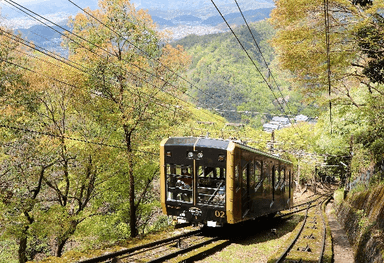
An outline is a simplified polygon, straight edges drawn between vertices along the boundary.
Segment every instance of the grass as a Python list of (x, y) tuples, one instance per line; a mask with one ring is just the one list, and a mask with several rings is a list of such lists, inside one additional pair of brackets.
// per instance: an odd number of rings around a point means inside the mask
[[(276, 230), (276, 234), (271, 232), (271, 227), (267, 222), (259, 221), (252, 222), (253, 224), (248, 225), (243, 228), (243, 233), (239, 232), (238, 236), (233, 238), (232, 244), (221, 251), (198, 262), (216, 263), (229, 262), (253, 263), (258, 262), (267, 262), (270, 255), (274, 253), (291, 235), (292, 232), (303, 218), (301, 215), (293, 215), (290, 219), (282, 220), (273, 226)], [(252, 233), (244, 238), (246, 232)]]

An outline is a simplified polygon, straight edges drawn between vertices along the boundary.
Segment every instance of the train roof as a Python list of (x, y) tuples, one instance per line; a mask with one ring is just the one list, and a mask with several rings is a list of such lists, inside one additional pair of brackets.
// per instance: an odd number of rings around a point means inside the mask
[(225, 150), (227, 149), (230, 142), (229, 140), (225, 140), (215, 139), (200, 137), (172, 137), (166, 140), (165, 146), (189, 146), (206, 147)]
[(238, 147), (264, 156), (270, 158), (276, 159), (286, 163), (291, 163), (291, 161), (284, 159), (272, 154), (264, 152), (253, 147), (251, 147), (239, 141), (235, 140), (231, 140), (217, 139), (202, 137), (172, 137), (164, 140), (164, 146), (188, 146), (205, 147), (224, 150), (227, 150), (230, 144), (234, 144)]

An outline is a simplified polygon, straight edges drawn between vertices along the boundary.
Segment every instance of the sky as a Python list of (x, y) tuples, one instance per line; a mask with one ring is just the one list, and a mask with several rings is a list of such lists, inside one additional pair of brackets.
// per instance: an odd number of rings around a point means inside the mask
[[(15, 0), (13, 1), (20, 4), (31, 3), (38, 2), (36, 3), (41, 2), (45, 0)], [(1, 2), (3, 2), (2, 0)]]
[[(50, 1), (48, 0), (11, 0), (19, 4), (33, 3), (37, 3), (45, 1)], [(77, 2), (82, 2), (80, 1), (82, 0), (78, 1), (80, 0), (77, 0)], [(0, 0), (0, 2), (3, 2), (3, 0)], [(64, 0), (62, 1), (66, 1), (68, 0)], [(97, 1), (99, 0), (94, 0)]]

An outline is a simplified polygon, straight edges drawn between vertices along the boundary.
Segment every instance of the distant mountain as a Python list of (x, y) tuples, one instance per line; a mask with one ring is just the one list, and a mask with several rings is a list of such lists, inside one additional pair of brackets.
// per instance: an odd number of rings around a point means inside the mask
[[(147, 9), (151, 15), (159, 17), (168, 20), (174, 19), (176, 17), (181, 16), (190, 15), (204, 19), (217, 15), (217, 11), (211, 2), (206, 0), (182, 1), (178, 0), (131, 0), (137, 9)], [(58, 0), (36, 0), (33, 2), (28, 2), (21, 5), (40, 15), (46, 16), (48, 15), (53, 16), (59, 13), (69, 15), (74, 15), (81, 11), (81, 10), (68, 1)], [(239, 5), (243, 11), (274, 7), (274, 3), (273, 0), (238, 0)], [(2, 1), (0, 3), (0, 8), (1, 16), (7, 19), (13, 19), (26, 17), (25, 13), (12, 6)], [(238, 12), (237, 6), (233, 0), (219, 0), (217, 5), (223, 14)], [(88, 7), (92, 9), (98, 9), (97, 0), (73, 0), (73, 2), (82, 8)]]
[(200, 18), (195, 16), (189, 15), (181, 15), (183, 16), (179, 16), (172, 19), (173, 21), (178, 22), (178, 21), (183, 22), (194, 22), (199, 23), (203, 20)]
[[(261, 9), (251, 10), (247, 11), (243, 12), (243, 13), (247, 20), (247, 22), (254, 22), (262, 20), (269, 17), (270, 13), (273, 8), (265, 8)], [(225, 18), (229, 24), (244, 24), (243, 18), (239, 12), (235, 12), (237, 13), (232, 13), (225, 15)], [(216, 26), (224, 22), (222, 17), (218, 15), (209, 18), (203, 21), (203, 24), (206, 25)]]
[[(214, 7), (210, 1), (206, 0), (183, 1), (177, 0), (131, 0), (135, 4), (137, 8), (141, 8), (151, 10), (198, 10), (208, 8), (213, 9)], [(270, 7), (274, 6), (274, 0), (239, 0), (238, 2), (241, 7), (245, 9), (253, 9), (256, 7)], [(221, 0), (216, 3), (220, 9), (226, 9), (229, 7), (236, 7), (236, 6), (233, 0)]]
[(153, 21), (156, 23), (158, 24), (156, 25), (167, 26), (172, 27), (176, 25), (171, 21), (157, 16), (152, 16)]
[[(179, 0), (130, 0), (139, 9), (147, 9), (154, 22), (158, 24), (160, 30), (166, 29), (173, 32), (173, 38), (178, 39), (182, 38), (190, 34), (203, 35), (221, 32), (225, 31), (227, 27), (223, 26), (223, 20), (211, 2), (207, 0), (183, 1)], [(59, 48), (62, 53), (61, 47), (57, 44), (60, 42), (60, 35), (15, 8), (8, 5), (1, 1), (0, 6), (1, 15), (5, 18), (4, 24), (12, 28), (19, 29), (22, 35), (35, 43), (44, 47), (48, 47), (55, 50)], [(69, 16), (73, 16), (80, 12), (80, 9), (68, 1), (60, 0), (37, 0), (23, 4), (23, 6), (57, 24), (65, 26)], [(237, 0), (248, 22), (252, 22), (262, 20), (269, 16), (271, 10), (274, 6), (273, 0)], [(233, 0), (221, 0), (216, 3), (230, 24), (242, 25), (244, 22), (236, 5)], [(98, 9), (97, 0), (71, 0), (77, 5), (82, 8), (88, 7), (92, 9)]]
[[(223, 18), (219, 15), (215, 15), (208, 18), (204, 20), (198, 17), (190, 15), (183, 15), (175, 17), (170, 20), (165, 19), (157, 16), (152, 16), (153, 21), (157, 23), (158, 25), (163, 26), (168, 26), (170, 27), (182, 24), (188, 24), (213, 26), (217, 26), (224, 23)], [(247, 22), (254, 22), (262, 20), (269, 17), (270, 13), (273, 8), (261, 8), (263, 9), (250, 10), (243, 12), (243, 13), (247, 20)], [(239, 25), (244, 24), (243, 18), (239, 12), (236, 12), (225, 15), (226, 20), (230, 24), (235, 24)]]
[[(58, 0), (35, 0), (37, 1), (20, 4), (21, 5), (40, 15), (50, 15), (58, 13), (66, 13), (71, 15), (79, 12), (80, 10), (75, 6), (68, 1)], [(1, 16), (7, 19), (11, 19), (18, 18), (26, 16), (27, 15), (15, 7), (5, 4), (2, 0), (1, 5)], [(92, 9), (98, 8), (97, 4), (98, 0), (75, 0), (74, 3), (78, 4), (81, 8), (89, 7)]]
[[(56, 31), (55, 31), (48, 27), (40, 25), (35, 25), (28, 29), (18, 29), (15, 31), (21, 33), (23, 37), (27, 39), (28, 41), (32, 41), (35, 43), (41, 43), (48, 41), (48, 42), (56, 38), (61, 38), (62, 35), (58, 33), (57, 31), (61, 32), (63, 31), (63, 30), (56, 26), (52, 27), (53, 29), (58, 30)], [(69, 30), (69, 28), (66, 24), (66, 23), (61, 24), (63, 25), (59, 25), (62, 27), (68, 30)], [(45, 41), (44, 40), (45, 37)]]

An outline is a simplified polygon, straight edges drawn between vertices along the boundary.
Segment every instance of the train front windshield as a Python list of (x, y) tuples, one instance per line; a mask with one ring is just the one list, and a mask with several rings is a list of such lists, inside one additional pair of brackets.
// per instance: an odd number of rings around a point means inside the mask
[(225, 168), (203, 166), (199, 166), (198, 171), (198, 182), (197, 186), (198, 198), (198, 205), (209, 205), (220, 206), (225, 207)]
[[(197, 173), (197, 204), (200, 205), (216, 206), (225, 207), (225, 168), (219, 167), (198, 166)], [(173, 164), (166, 164), (166, 181), (167, 201), (189, 204), (193, 204), (194, 197), (194, 193), (193, 189), (194, 185), (194, 171), (193, 166), (189, 166)]]
[(167, 198), (168, 201), (172, 201), (184, 203), (188, 203), (193, 204), (193, 167), (189, 166), (173, 164), (167, 164), (166, 166)]

